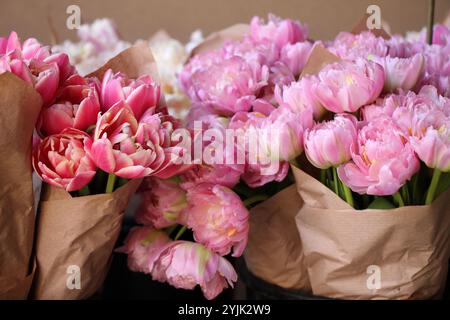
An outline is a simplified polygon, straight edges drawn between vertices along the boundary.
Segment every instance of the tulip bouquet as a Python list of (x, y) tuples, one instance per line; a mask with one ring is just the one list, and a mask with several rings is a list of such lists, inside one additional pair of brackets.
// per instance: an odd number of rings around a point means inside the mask
[[(138, 214), (140, 223), (158, 228), (167, 226), (174, 221), (192, 231), (195, 240), (217, 255), (228, 254), (233, 246), (233, 256), (240, 256), (247, 240), (249, 217), (243, 209), (225, 210), (231, 202), (221, 201), (219, 205), (213, 200), (221, 189), (226, 189), (230, 197), (238, 195), (244, 205), (256, 212), (259, 206), (253, 207), (296, 181), (303, 204), (296, 218), (302, 244), (307, 246), (299, 259), (304, 273), (311, 279), (312, 256), (317, 248), (308, 244), (313, 241), (319, 246), (330, 239), (308, 238), (314, 223), (303, 220), (305, 208), (340, 209), (366, 212), (368, 224), (371, 220), (371, 211), (425, 205), (423, 211), (449, 186), (449, 139), (448, 58), (447, 27), (440, 26), (435, 45), (428, 45), (421, 41), (412, 42), (400, 36), (382, 37), (367, 31), (357, 34), (342, 32), (332, 42), (308, 41), (308, 27), (298, 22), (270, 16), (267, 22), (256, 16), (240, 37), (230, 36), (232, 40), (200, 46), (179, 75), (180, 82), (193, 103), (185, 123), (198, 137), (206, 133), (210, 139), (200, 141), (205, 150), (212, 146), (225, 145), (224, 152), (215, 153), (215, 163), (200, 161), (189, 171), (170, 182), (172, 196), (160, 196)], [(129, 263), (139, 269), (133, 261), (158, 261), (144, 267), (156, 279), (161, 279), (159, 259), (166, 260), (164, 279), (178, 287), (191, 288), (197, 283), (207, 292), (204, 279), (190, 273), (182, 278), (191, 280), (187, 284), (169, 275), (172, 267), (183, 265), (174, 251), (162, 254), (146, 241), (137, 245), (131, 236), (125, 250), (136, 255)], [(333, 292), (316, 290), (328, 280), (321, 278), (319, 285), (314, 279), (311, 284), (314, 293), (335, 296)], [(447, 250), (448, 237), (433, 239), (436, 251)], [(214, 195), (199, 213), (195, 204)], [(230, 146), (225, 138), (227, 131), (235, 134)], [(413, 284), (412, 292), (404, 293), (403, 297), (410, 297), (421, 285)], [(440, 267), (435, 278), (442, 279), (445, 267)], [(332, 201), (322, 206), (319, 195)], [(391, 250), (382, 245), (375, 249), (382, 252)], [(436, 224), (432, 224), (436, 235), (441, 233)], [(437, 292), (431, 289), (423, 294), (429, 296)], [(200, 190), (203, 194), (200, 198), (193, 195)], [(252, 132), (256, 132), (258, 139), (252, 140)], [(380, 296), (398, 297), (381, 292)], [(444, 253), (441, 263), (448, 262)], [(146, 237), (136, 229), (133, 233)], [(307, 290), (308, 281), (301, 281)], [(285, 207), (278, 202), (273, 207)], [(195, 270), (205, 270), (206, 264)], [(354, 296), (365, 296), (360, 291)], [(387, 227), (381, 237), (386, 237)]]
[(48, 104), (54, 99), (59, 86), (73, 73), (73, 67), (69, 64), (67, 54), (52, 54), (48, 48), (42, 45), (35, 39), (29, 39), (23, 43), (20, 42), (16, 33), (12, 32), (8, 37), (0, 37), (0, 116), (1, 128), (0, 175), (4, 183), (1, 189), (0, 226), (2, 237), (0, 248), (0, 298), (5, 299), (22, 299), (26, 297), (30, 288), (35, 266), (32, 256), (33, 236), (35, 225), (35, 216), (32, 180), (32, 170), (30, 164), (33, 131), (43, 103)]
[[(94, 20), (91, 24), (85, 24), (81, 25), (77, 32), (79, 42), (72, 42), (66, 39), (63, 43), (52, 46), (52, 51), (60, 53), (66, 53), (79, 74), (85, 76), (103, 66), (110, 59), (131, 46), (132, 44), (121, 39), (118, 29), (112, 20), (107, 18)], [(148, 42), (158, 66), (159, 80), (161, 89), (164, 96), (170, 113), (179, 118), (183, 117), (189, 104), (187, 97), (182, 91), (175, 74), (180, 70), (194, 47), (203, 40), (202, 33), (198, 30), (192, 33), (190, 41), (184, 44), (173, 38), (162, 29), (151, 37)]]

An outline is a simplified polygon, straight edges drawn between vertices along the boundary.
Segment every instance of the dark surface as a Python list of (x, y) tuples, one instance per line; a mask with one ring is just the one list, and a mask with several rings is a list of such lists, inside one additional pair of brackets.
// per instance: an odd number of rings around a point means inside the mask
[[(114, 252), (113, 258), (109, 272), (105, 280), (102, 291), (94, 298), (99, 299), (113, 299), (134, 300), (138, 299), (151, 300), (195, 301), (206, 301), (198, 285), (194, 290), (189, 290), (177, 289), (167, 284), (152, 280), (150, 275), (130, 271), (127, 266), (127, 254)], [(116, 246), (117, 247), (121, 246), (129, 230), (133, 225), (132, 221), (126, 220), (123, 227)], [(232, 290), (228, 289), (223, 291), (215, 300), (228, 300), (232, 299)]]
[[(127, 255), (120, 253), (114, 253), (111, 267), (104, 283), (102, 291), (95, 296), (94, 299), (149, 300), (195, 301), (206, 301), (198, 285), (194, 290), (189, 290), (177, 289), (165, 283), (162, 283), (152, 280), (150, 275), (130, 271), (127, 266)], [(240, 279), (245, 285), (246, 298), (254, 300), (328, 300), (329, 298), (315, 296), (300, 290), (290, 290), (268, 283), (252, 274), (247, 268), (244, 259), (241, 258), (233, 262)], [(132, 221), (126, 219), (121, 234), (117, 243), (117, 247), (121, 246), (129, 230), (133, 225)], [(215, 300), (220, 302), (233, 299), (233, 289), (226, 289)], [(447, 278), (447, 288), (445, 293), (443, 299), (450, 300), (450, 278)], [(239, 298), (244, 298), (245, 296), (239, 295)]]

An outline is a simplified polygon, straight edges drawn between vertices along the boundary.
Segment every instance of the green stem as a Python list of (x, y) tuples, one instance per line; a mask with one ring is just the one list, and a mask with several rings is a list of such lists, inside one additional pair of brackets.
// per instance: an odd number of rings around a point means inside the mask
[(320, 179), (322, 183), (322, 184), (326, 185), (326, 171), (325, 169), (321, 169), (320, 172)]
[(78, 191), (79, 196), (86, 196), (90, 194), (90, 190), (88, 185), (86, 185), (86, 186), (79, 190)]
[(269, 198), (268, 196), (263, 194), (259, 194), (259, 195), (252, 196), (252, 197), (247, 199), (243, 201), (244, 206), (247, 208), (249, 208), (252, 204), (266, 200)]
[(179, 239), (184, 233), (187, 229), (186, 225), (185, 227), (184, 225), (178, 232), (175, 237), (174, 239), (175, 241)]
[(337, 170), (334, 166), (332, 169), (333, 177), (334, 190), (337, 195), (340, 196), (339, 193), (338, 179), (337, 174)]
[(401, 192), (396, 192), (393, 196), (394, 199), (397, 203), (399, 207), (403, 207), (404, 206), (404, 202), (402, 197), (400, 193)]
[(429, 188), (427, 192), (426, 200), (425, 201), (425, 205), (428, 205), (432, 203), (434, 199), (435, 194), (439, 181), (440, 177), (442, 173), (439, 169), (435, 168), (433, 174), (431, 182)]
[(108, 176), (107, 184), (105, 193), (112, 193), (114, 190), (114, 186), (116, 178), (117, 177), (113, 174), (111, 172)]
[(401, 195), (404, 200), (405, 204), (408, 205), (410, 204), (410, 198), (409, 193), (408, 186), (409, 185), (405, 184), (401, 187), (400, 192), (401, 190)]
[(354, 201), (353, 197), (352, 192), (349, 187), (348, 187), (343, 183), (342, 182), (342, 187), (344, 191), (344, 194), (346, 202), (352, 207), (354, 207)]

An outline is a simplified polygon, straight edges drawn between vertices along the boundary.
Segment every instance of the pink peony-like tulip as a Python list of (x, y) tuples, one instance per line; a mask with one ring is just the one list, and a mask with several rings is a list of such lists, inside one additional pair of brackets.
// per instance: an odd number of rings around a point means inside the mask
[(279, 161), (289, 161), (299, 156), (303, 151), (303, 135), (305, 130), (313, 126), (313, 113), (312, 108), (308, 107), (301, 112), (294, 113), (288, 108), (284, 106), (280, 106), (264, 119), (260, 128), (258, 143), (267, 158)]
[(379, 96), (383, 88), (385, 75), (382, 67), (376, 63), (358, 58), (355, 62), (346, 61), (342, 61), (325, 66), (318, 75), (319, 81), (313, 84), (313, 89), (316, 96), (322, 105), (327, 109), (335, 113), (354, 112), (364, 105), (371, 103)]
[[(421, 134), (417, 134), (410, 137), (410, 142), (418, 156), (429, 168), (436, 168), (444, 172), (450, 172), (450, 118), (446, 118), (434, 118), (433, 126), (430, 126), (423, 130)], [(416, 132), (420, 132), (416, 127)]]
[(126, 102), (130, 107), (136, 119), (140, 119), (144, 112), (149, 109), (156, 109), (156, 106), (160, 98), (160, 88), (149, 75), (142, 76), (135, 80), (129, 79), (122, 73), (113, 74), (112, 70), (108, 70), (103, 77), (101, 91), (102, 112), (105, 112), (120, 101)]
[(421, 54), (417, 54), (409, 58), (393, 58), (389, 56), (374, 60), (382, 65), (384, 69), (385, 74), (384, 91), (391, 92), (397, 89), (407, 90), (411, 90), (421, 78), (424, 71), (424, 59)]
[(180, 188), (179, 184), (170, 180), (164, 180), (153, 177), (148, 177), (143, 181), (144, 186), (141, 186), (142, 191), (138, 192), (141, 197), (141, 203), (135, 215), (136, 222), (140, 224), (152, 226), (159, 229), (168, 227), (177, 223), (180, 212), (187, 207), (186, 192)]
[(90, 136), (83, 132), (72, 128), (64, 129), (60, 134), (53, 135), (43, 139), (34, 151), (32, 161), (34, 169), (43, 181), (55, 186), (62, 188), (69, 192), (79, 190), (86, 186), (93, 178), (96, 172), (96, 167), (94, 163), (87, 154), (85, 147), (91, 140)]
[(267, 66), (263, 66), (257, 61), (247, 61), (243, 58), (239, 56), (228, 56), (219, 51), (216, 51), (205, 54), (200, 54), (193, 57), (180, 74), (180, 81), (185, 91), (194, 102), (200, 102), (206, 104), (211, 104), (219, 112), (225, 115), (231, 115), (239, 111), (248, 111), (259, 92), (262, 87), (267, 85), (269, 77), (269, 71)]
[(74, 67), (70, 65), (67, 54), (51, 54), (50, 50), (46, 47), (41, 45), (36, 39), (31, 38), (21, 44), (20, 40), (15, 32), (11, 32), (8, 38), (0, 38), (0, 73), (7, 72), (12, 72), (22, 79), (35, 87), (42, 97), (44, 105), (52, 103), (59, 85), (71, 75), (75, 73)]
[(189, 189), (187, 193), (188, 207), (183, 213), (184, 217), (183, 219), (193, 231), (194, 238), (197, 242), (201, 243), (211, 250), (221, 255), (227, 255), (233, 247), (233, 256), (238, 257), (242, 255), (248, 240), (249, 222), (248, 224), (249, 214), (241, 200), (232, 190), (220, 185), (202, 184)]
[(216, 184), (224, 186), (229, 188), (233, 188), (239, 182), (241, 174), (243, 174), (244, 170), (244, 166), (236, 164), (218, 164), (214, 165), (198, 165), (194, 166), (191, 170), (187, 171), (182, 175), (180, 176), (181, 180), (180, 184), (183, 189), (188, 190), (193, 187), (197, 185), (205, 183)]
[(352, 161), (342, 165), (338, 169), (339, 178), (349, 187), (355, 192), (362, 194), (376, 195), (381, 196), (387, 196), (395, 194), (405, 182), (411, 178), (420, 168), (419, 161), (404, 132), (396, 125), (392, 119), (386, 116), (381, 116), (366, 124), (358, 133), (358, 139), (356, 144), (352, 145), (351, 153), (352, 155)]
[(298, 77), (301, 73), (309, 57), (313, 45), (309, 42), (299, 42), (301, 43), (289, 44), (285, 45), (282, 49), (280, 59), (290, 70), (295, 77)]
[(337, 114), (333, 120), (317, 124), (310, 130), (306, 130), (304, 137), (304, 143), (305, 153), (309, 161), (316, 167), (322, 169), (326, 169), (330, 167), (336, 167), (350, 160), (351, 158), (351, 146), (356, 145), (357, 135), (357, 119), (353, 115), (345, 114)]
[(129, 232), (124, 242), (124, 245), (115, 251), (128, 254), (128, 258), (127, 261), (129, 269), (136, 272), (142, 272), (148, 274), (152, 272), (155, 263), (167, 246), (171, 241), (167, 234), (162, 231), (156, 230), (150, 227), (145, 226), (143, 227), (133, 227)]
[(281, 90), (281, 87), (277, 87), (275, 91), (275, 98), (279, 105), (288, 108), (295, 113), (301, 113), (308, 108), (312, 108), (313, 112), (313, 116), (315, 120), (319, 120), (323, 117), (327, 110), (322, 105), (317, 98), (312, 88), (315, 83), (319, 81), (316, 76), (306, 76), (301, 78), (298, 82), (293, 82), (288, 86), (284, 86)]
[(192, 290), (196, 285), (200, 286), (204, 295), (208, 299), (213, 299), (222, 292), (223, 289), (229, 286), (233, 287), (233, 282), (237, 282), (237, 275), (231, 264), (224, 258), (219, 255), (212, 252), (201, 244), (185, 241), (174, 241), (167, 246), (158, 259), (155, 264), (152, 274), (153, 279), (162, 282), (167, 282), (177, 288), (188, 289)]
[(72, 127), (84, 131), (96, 124), (98, 114), (100, 111), (100, 105), (97, 91), (94, 80), (86, 79), (78, 75), (73, 75), (67, 80), (57, 96), (57, 103), (50, 106), (42, 110), (39, 122), (37, 126), (40, 133), (46, 136), (59, 133), (66, 128)]
[(279, 49), (288, 44), (294, 44), (294, 43), (306, 41), (308, 36), (308, 27), (296, 21), (288, 19), (282, 19), (269, 13), (267, 24), (260, 17), (254, 16), (250, 23), (250, 38), (257, 43), (260, 42), (274, 42)]
[(122, 101), (118, 102), (98, 119), (94, 134), (94, 141), (87, 144), (87, 150), (98, 167), (104, 171), (128, 179), (135, 179), (151, 175), (163, 178), (167, 178), (177, 173), (179, 166), (173, 166), (172, 160), (172, 154), (179, 150), (171, 146), (171, 133), (174, 128), (170, 117), (159, 114), (154, 114), (152, 109), (147, 110), (138, 123), (130, 107)]
[(273, 181), (281, 182), (285, 178), (289, 170), (289, 162), (281, 162), (268, 158), (266, 150), (259, 144), (264, 141), (260, 141), (261, 136), (259, 132), (267, 118), (276, 109), (270, 104), (262, 103), (256, 105), (253, 112), (240, 112), (235, 114), (231, 120), (229, 125), (229, 129), (235, 130), (235, 135), (239, 137), (236, 146), (238, 153), (244, 155), (245, 161), (244, 173), (241, 176), (242, 180), (249, 186), (253, 188), (259, 187)]
[(328, 48), (334, 54), (343, 59), (353, 60), (360, 59), (369, 59), (373, 57), (384, 57), (390, 54), (390, 48), (386, 40), (382, 37), (378, 37), (368, 30), (356, 35), (348, 32), (340, 32), (333, 42)]

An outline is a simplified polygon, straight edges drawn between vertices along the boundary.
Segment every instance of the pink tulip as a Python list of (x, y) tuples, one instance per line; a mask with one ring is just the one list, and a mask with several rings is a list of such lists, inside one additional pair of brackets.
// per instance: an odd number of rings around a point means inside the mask
[(319, 81), (313, 85), (313, 89), (317, 98), (325, 108), (335, 113), (354, 112), (364, 105), (371, 103), (379, 96), (383, 88), (385, 75), (382, 67), (378, 64), (370, 61), (360, 59), (354, 62), (346, 61), (342, 61), (325, 66), (318, 75)]
[(308, 59), (313, 45), (309, 42), (299, 42), (301, 43), (289, 44), (286, 45), (282, 48), (280, 60), (287, 66), (295, 77), (298, 77), (302, 71)]
[(135, 272), (142, 272), (148, 274), (152, 272), (155, 263), (170, 242), (170, 238), (162, 231), (156, 230), (150, 227), (144, 227), (135, 227), (130, 230), (125, 240), (124, 246), (120, 247), (116, 251), (128, 254), (128, 265), (129, 269)]
[(206, 54), (201, 54), (193, 57), (180, 74), (180, 81), (185, 91), (194, 102), (206, 104), (211, 104), (220, 113), (226, 115), (231, 115), (239, 111), (248, 111), (262, 88), (268, 83), (269, 73), (268, 67), (262, 65), (257, 61), (247, 61), (243, 58), (239, 56), (229, 56), (220, 51), (214, 51)]
[(294, 43), (306, 41), (308, 36), (308, 27), (299, 23), (299, 22), (287, 19), (282, 19), (274, 15), (270, 14), (268, 18), (268, 22), (266, 23), (259, 17), (256, 16), (252, 18), (250, 25), (250, 38), (257, 43), (260, 42), (274, 42), (279, 49), (288, 44), (294, 44)]
[(142, 76), (135, 80), (128, 79), (125, 74), (119, 73), (113, 74), (112, 70), (108, 70), (104, 75), (102, 83), (101, 94), (102, 110), (104, 113), (120, 101), (126, 102), (130, 107), (134, 114), (135, 118), (139, 120), (145, 111), (149, 109), (156, 109), (156, 106), (160, 98), (160, 88), (153, 80), (150, 76)]
[(12, 32), (8, 38), (1, 38), (0, 43), (0, 73), (8, 71), (15, 74), (25, 81), (33, 85), (41, 95), (45, 106), (52, 103), (59, 85), (75, 72), (74, 67), (70, 65), (69, 60), (67, 55), (62, 53), (52, 55), (47, 47), (42, 46), (36, 39), (31, 38), (21, 44), (20, 40), (15, 32)]
[(183, 213), (188, 226), (193, 230), (194, 238), (197, 242), (201, 243), (211, 250), (221, 255), (227, 255), (233, 247), (233, 257), (241, 256), (248, 240), (249, 222), (248, 224), (249, 215), (240, 198), (231, 190), (220, 185), (202, 184), (189, 189), (187, 195), (188, 207)]
[[(436, 168), (443, 172), (447, 172), (450, 171), (450, 118), (434, 118), (433, 126), (430, 126), (423, 130), (421, 134), (414, 135), (410, 137), (410, 142), (418, 156), (429, 168)], [(416, 127), (415, 132), (420, 131)]]
[(155, 157), (154, 153), (150, 150), (145, 150), (142, 145), (136, 143), (134, 137), (138, 128), (138, 123), (135, 118), (131, 109), (122, 103), (117, 104), (98, 118), (94, 134), (94, 141), (89, 142), (86, 146), (89, 154), (98, 167), (104, 171), (128, 179), (140, 178), (148, 175), (153, 171), (148, 167)]
[(298, 82), (293, 82), (288, 86), (284, 86), (281, 90), (281, 87), (277, 87), (275, 91), (275, 97), (280, 106), (283, 106), (290, 109), (293, 113), (301, 113), (308, 108), (312, 108), (313, 112), (313, 116), (315, 120), (320, 120), (324, 115), (326, 111), (316, 96), (313, 90), (313, 85), (319, 81), (316, 76), (306, 76), (301, 78)]
[(186, 193), (176, 182), (169, 180), (164, 180), (152, 177), (149, 177), (144, 180), (143, 184), (145, 185), (144, 189), (138, 193), (141, 197), (141, 204), (135, 216), (136, 221), (140, 224), (152, 226), (159, 229), (168, 227), (177, 223), (180, 212), (187, 207)]
[(313, 126), (313, 114), (312, 109), (308, 107), (301, 112), (295, 113), (285, 106), (280, 106), (269, 115), (262, 123), (258, 141), (267, 158), (280, 161), (289, 161), (299, 156), (303, 151), (303, 134), (305, 130)]
[(419, 169), (420, 165), (412, 147), (408, 142), (407, 136), (403, 132), (394, 122), (392, 119), (386, 116), (381, 116), (365, 124), (358, 133), (358, 139), (356, 144), (352, 145), (351, 153), (352, 155), (352, 161), (342, 165), (338, 169), (339, 178), (349, 187), (355, 192), (372, 195), (387, 196), (395, 194), (405, 182), (411, 178)]
[(137, 121), (130, 107), (123, 102), (120, 101), (98, 119), (94, 134), (94, 141), (87, 144), (87, 149), (93, 160), (102, 170), (127, 179), (134, 179), (152, 175), (164, 179), (179, 174), (181, 170), (189, 168), (173, 163), (174, 156), (181, 156), (181, 148), (172, 145), (171, 136), (175, 122), (171, 117), (160, 114), (153, 114), (154, 109), (149, 109), (143, 114), (139, 123)]
[(375, 36), (371, 31), (366, 31), (356, 35), (348, 32), (340, 32), (328, 49), (340, 58), (350, 60), (365, 59), (369, 59), (373, 57), (384, 57), (390, 54), (390, 49), (388, 44), (384, 38)]
[(96, 124), (98, 114), (100, 111), (100, 105), (95, 84), (84, 78), (78, 75), (72, 75), (65, 83), (56, 99), (57, 103), (43, 109), (41, 113), (41, 117), (37, 126), (41, 134), (46, 135), (50, 135), (59, 133), (66, 128), (70, 127), (84, 131)]
[(191, 170), (187, 171), (182, 175), (180, 176), (181, 180), (180, 184), (184, 190), (188, 190), (193, 187), (197, 185), (205, 183), (222, 185), (229, 188), (233, 188), (237, 184), (239, 183), (240, 177), (244, 170), (244, 165), (232, 164), (229, 165), (225, 164), (217, 164), (215, 165), (198, 165), (194, 166)]
[(47, 137), (38, 145), (33, 154), (33, 165), (34, 169), (43, 181), (55, 186), (63, 188), (68, 192), (80, 190), (90, 182), (96, 173), (96, 166), (86, 152), (85, 147), (91, 140), (90, 136), (83, 132), (69, 127), (58, 134)]
[(330, 167), (336, 167), (350, 160), (351, 158), (351, 146), (356, 145), (357, 135), (357, 119), (353, 115), (345, 114), (335, 116), (334, 120), (317, 124), (312, 129), (305, 132), (304, 139), (304, 143), (305, 153), (309, 161), (316, 167), (322, 169), (326, 169)]
[(158, 259), (155, 264), (152, 274), (153, 279), (162, 282), (167, 282), (177, 288), (188, 289), (194, 289), (195, 285), (200, 285), (203, 293), (207, 299), (214, 299), (225, 288), (229, 286), (233, 287), (233, 282), (237, 282), (237, 275), (232, 266), (226, 259), (212, 252), (202, 245), (197, 243), (184, 241), (174, 241), (167, 246)]
[(245, 163), (244, 172), (241, 176), (242, 180), (249, 186), (253, 188), (259, 187), (273, 181), (281, 182), (285, 178), (289, 170), (289, 162), (279, 162), (275, 160), (268, 159), (262, 148), (259, 144), (265, 141), (262, 139), (255, 142), (250, 141), (251, 131), (255, 132), (258, 138), (258, 130), (260, 130), (268, 117), (275, 109), (272, 105), (263, 103), (257, 105), (258, 108), (252, 112), (240, 112), (235, 114), (231, 120), (229, 125), (229, 129), (235, 130), (235, 135), (244, 138), (237, 141), (236, 150), (245, 156)]
[(374, 61), (379, 62), (384, 68), (385, 76), (384, 91), (391, 92), (397, 89), (407, 90), (411, 90), (421, 78), (424, 70), (424, 59), (421, 54), (417, 54), (409, 58), (393, 58), (389, 56), (379, 59), (374, 59)]

